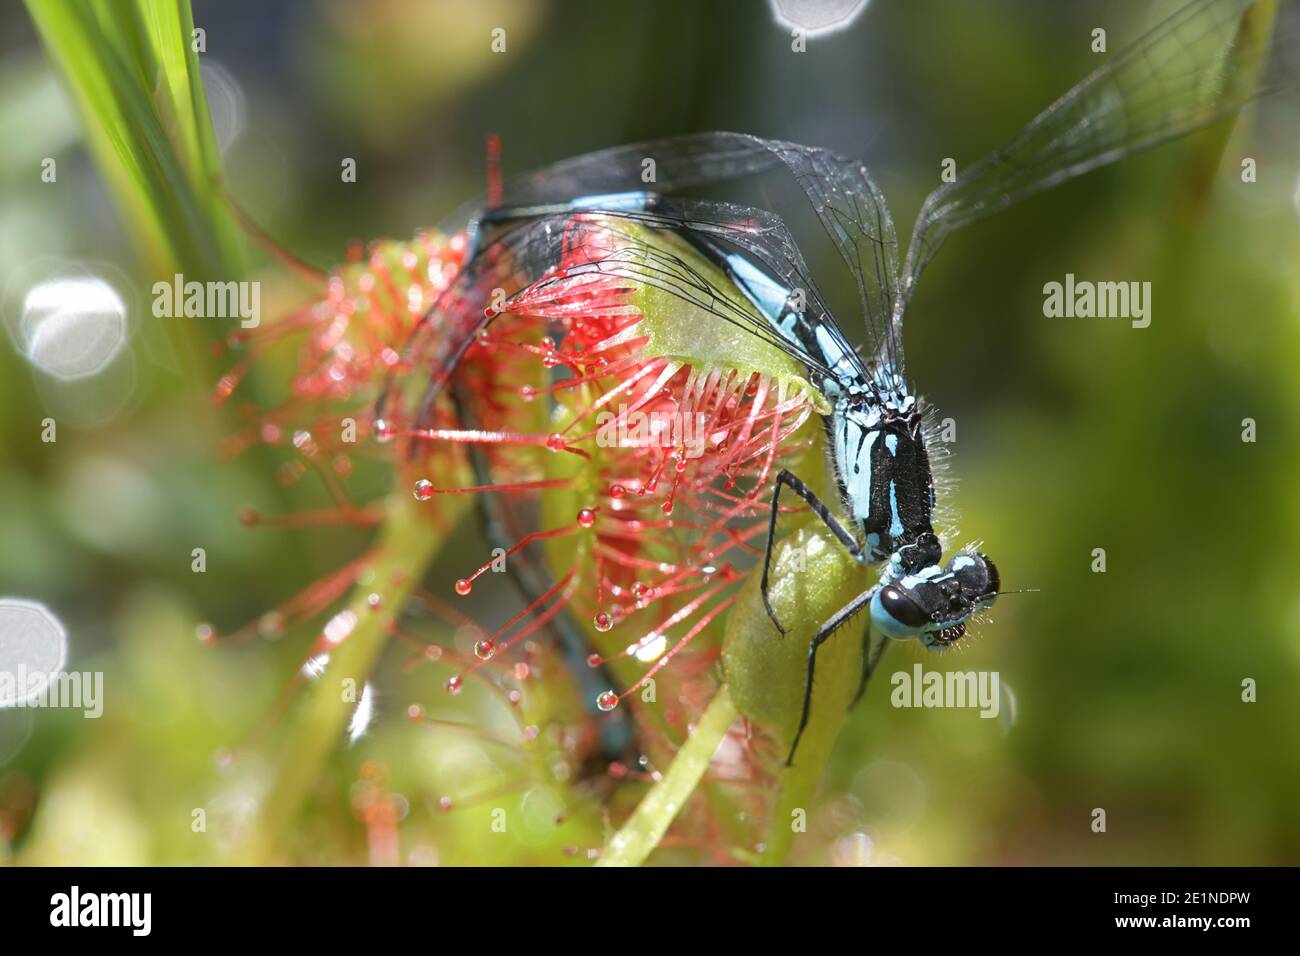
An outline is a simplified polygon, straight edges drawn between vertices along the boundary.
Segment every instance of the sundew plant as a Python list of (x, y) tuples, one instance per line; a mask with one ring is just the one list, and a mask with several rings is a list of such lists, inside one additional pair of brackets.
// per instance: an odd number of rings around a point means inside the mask
[[(1276, 711), (1300, 682), (1286, 596), (1294, 378), (1297, 243), (1296, 4), (1247, 0), (1156, 3), (1140, 14), (1082, 2), (1057, 19), (1008, 1), (988, 21), (948, 4), (941, 36), (917, 13), (880, 0), (830, 24), (792, 4), (676, 10), (702, 36), (729, 34), (753, 53), (731, 58), (675, 45), (632, 12), (545, 5), (310, 4), (272, 11), (183, 0), (26, 0), (27, 44), (0, 78), (0, 102), (37, 131), (6, 156), (5, 390), (5, 553), (0, 565), (0, 671), (26, 680), (0, 686), (0, 854), (17, 863), (712, 866), (1045, 863), (1294, 862), (1300, 841), (1295, 802), (1294, 726)], [(660, 67), (636, 72), (574, 25), (599, 21)], [(614, 98), (578, 117), (567, 92), (595, 85)], [(1260, 811), (1228, 835), (1213, 822), (1247, 804)]]

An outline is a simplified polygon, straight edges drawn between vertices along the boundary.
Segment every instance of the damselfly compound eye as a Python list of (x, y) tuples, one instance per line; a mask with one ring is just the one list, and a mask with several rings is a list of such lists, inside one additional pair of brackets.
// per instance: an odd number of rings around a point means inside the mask
[(882, 590), (880, 597), (881, 604), (884, 609), (895, 621), (907, 627), (919, 629), (929, 622), (930, 618), (926, 611), (910, 597), (897, 588), (887, 587)]
[(983, 561), (985, 566), (987, 577), (987, 581), (981, 597), (987, 597), (995, 594), (1000, 588), (1000, 575), (995, 564), (984, 555), (978, 555)]
[(986, 600), (991, 601), (1000, 588), (1000, 575), (994, 563), (982, 554), (960, 554), (951, 561), (949, 568), (959, 583), (963, 598), (971, 604)]

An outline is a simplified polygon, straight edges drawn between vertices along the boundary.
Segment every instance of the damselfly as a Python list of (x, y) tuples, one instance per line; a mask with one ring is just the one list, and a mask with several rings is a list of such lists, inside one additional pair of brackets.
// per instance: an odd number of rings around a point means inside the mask
[[(1287, 84), (1294, 75), (1295, 3), (1287, 2), (1267, 61), (1259, 43), (1271, 5), (1263, 0), (1195, 0), (1100, 67), (1036, 117), (1008, 144), (965, 168), (925, 199), (902, 264), (893, 221), (882, 193), (863, 164), (819, 148), (731, 133), (708, 133), (624, 146), (570, 159), (506, 185), (503, 204), (480, 212), (470, 227), (471, 245), (465, 268), (421, 322), (407, 355), (433, 379), (407, 420), (422, 420), (475, 337), (518, 295), (604, 275), (666, 291), (741, 332), (758, 337), (798, 360), (827, 401), (825, 429), (841, 507), (831, 508), (798, 475), (782, 470), (774, 482), (762, 579), (764, 601), (782, 488), (799, 495), (857, 561), (883, 563), (879, 581), (819, 626), (808, 649), (802, 717), (788, 759), (792, 760), (810, 711), (818, 646), (863, 610), (883, 636), (941, 650), (960, 640), (973, 613), (990, 605), (999, 593), (1000, 575), (988, 556), (966, 549), (945, 562), (933, 524), (936, 496), (924, 423), (925, 406), (904, 380), (903, 319), (919, 275), (949, 233), (1027, 196), (1223, 118), (1254, 98)], [(689, 188), (775, 169), (788, 171), (802, 188), (856, 283), (865, 324), (865, 349), (860, 355), (838, 328), (785, 222), (767, 210), (673, 195)], [(600, 255), (559, 268), (576, 224), (596, 220), (620, 237)], [(721, 270), (734, 289), (721, 289), (670, 247), (646, 238), (660, 232), (685, 241)], [(641, 178), (647, 158), (655, 161), (653, 192)]]

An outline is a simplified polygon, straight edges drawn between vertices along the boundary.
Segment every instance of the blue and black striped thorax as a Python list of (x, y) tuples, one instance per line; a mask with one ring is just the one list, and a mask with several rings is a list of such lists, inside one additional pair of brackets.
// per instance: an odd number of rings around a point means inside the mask
[(882, 560), (897, 552), (905, 571), (938, 562), (941, 553), (932, 527), (935, 489), (925, 438), (921, 405), (897, 377), (880, 375), (874, 381), (842, 383), (837, 387), (832, 414), (827, 418), (826, 427), (841, 495), (851, 515), (862, 524), (866, 544), (873, 560)]
[(740, 254), (721, 257), (729, 276), (785, 340), (815, 359), (828, 371), (811, 372), (814, 384), (833, 405), (825, 420), (828, 444), (842, 501), (853, 519), (861, 524), (870, 558), (878, 562), (897, 554), (903, 573), (934, 564), (941, 560), (941, 547), (933, 532), (932, 516), (936, 501), (934, 483), (925, 441), (922, 405), (885, 360), (878, 360), (865, 375), (860, 361), (832, 331), (828, 319), (819, 323), (794, 310), (797, 299)]

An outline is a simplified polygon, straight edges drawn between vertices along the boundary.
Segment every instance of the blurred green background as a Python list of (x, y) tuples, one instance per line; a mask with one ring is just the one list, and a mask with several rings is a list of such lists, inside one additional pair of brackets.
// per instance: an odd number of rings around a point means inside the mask
[[(793, 860), (922, 864), (1300, 864), (1300, 495), (1295, 494), (1300, 402), (1300, 123), (1293, 96), (1250, 108), (1237, 125), (1202, 198), (1203, 156), (1218, 147), (1211, 132), (1092, 174), (954, 235), (927, 271), (908, 316), (908, 375), (957, 427), (952, 466), (961, 540), (982, 539), (1008, 587), (1040, 590), (1005, 598), (960, 652), (937, 660), (912, 647), (891, 650), (882, 676), (913, 665), (996, 670), (1015, 695), (1015, 719), (979, 720), (972, 711), (891, 709), (883, 679), (845, 724), (823, 794)], [(127, 304), (131, 341), (104, 373), (74, 388), (41, 373), (8, 341), (0, 342), (0, 594), (43, 601), (68, 627), (71, 669), (105, 672), (105, 716), (95, 721), (64, 711), (0, 711), (0, 858), (25, 863), (215, 863), (235, 843), (274, 771), (251, 758), (225, 768), (218, 755), (254, 730), (300, 662), (313, 631), (207, 651), (193, 637), (200, 620), (233, 630), (354, 555), (367, 537), (356, 530), (247, 530), (236, 519), (245, 504), (282, 511), (320, 501), (315, 488), (277, 486), (277, 455), (264, 449), (230, 462), (215, 455), (237, 414), (207, 400), (224, 366), (201, 347), (221, 332), (152, 317), (147, 279), (83, 143), (79, 119), (18, 4), (0, 8), (0, 279), (8, 331), (26, 291), (49, 267), (76, 263), (113, 283)], [(1115, 50), (1177, 3), (875, 0), (851, 28), (796, 53), (764, 3), (320, 2), (195, 1), (194, 22), (206, 30), (205, 81), (232, 194), (284, 245), (323, 267), (341, 259), (348, 240), (411, 236), (484, 190), (484, 137), (500, 134), (507, 174), (603, 146), (696, 130), (731, 129), (829, 147), (866, 158), (890, 198), (903, 239), (945, 156), (967, 163), (995, 146), (1098, 63), (1088, 34), (1103, 25)], [(511, 773), (488, 748), (405, 722), (408, 702), (433, 700), (445, 670), (403, 671), (391, 660), (376, 678), (375, 719), (366, 739), (339, 753), (292, 843), (295, 862), (561, 862), (560, 847), (600, 845), (600, 818), (582, 815), (557, 834), (553, 788), (523, 789), (524, 829), (508, 842), (477, 836), (486, 806), (440, 815), (438, 799), (510, 787)], [(1041, 288), (1071, 272), (1081, 278), (1153, 282), (1152, 325), (1139, 331), (1121, 320), (1044, 318)], [(369, 787), (396, 796), (399, 846), (393, 858), (366, 812)], [(812, 269), (840, 302), (852, 289), (834, 260), (818, 255)], [(269, 302), (293, 303), (282, 273), (253, 254)], [(489, 30), (507, 28), (507, 53), (490, 53)], [(357, 183), (340, 183), (340, 158), (357, 159)], [(191, 574), (191, 548), (207, 548), (207, 573)], [(57, 443), (40, 441), (45, 416), (58, 419)], [(1242, 158), (1257, 160), (1258, 182), (1241, 182)], [(40, 181), (43, 158), (57, 159), (57, 183)], [(191, 827), (195, 807), (210, 811), (207, 834)], [(1243, 678), (1258, 682), (1258, 702), (1241, 701)], [(1092, 832), (1092, 809), (1106, 809), (1107, 833)], [(1257, 422), (1258, 441), (1242, 442), (1243, 418)], [(1106, 573), (1092, 572), (1094, 548), (1106, 549)]]

